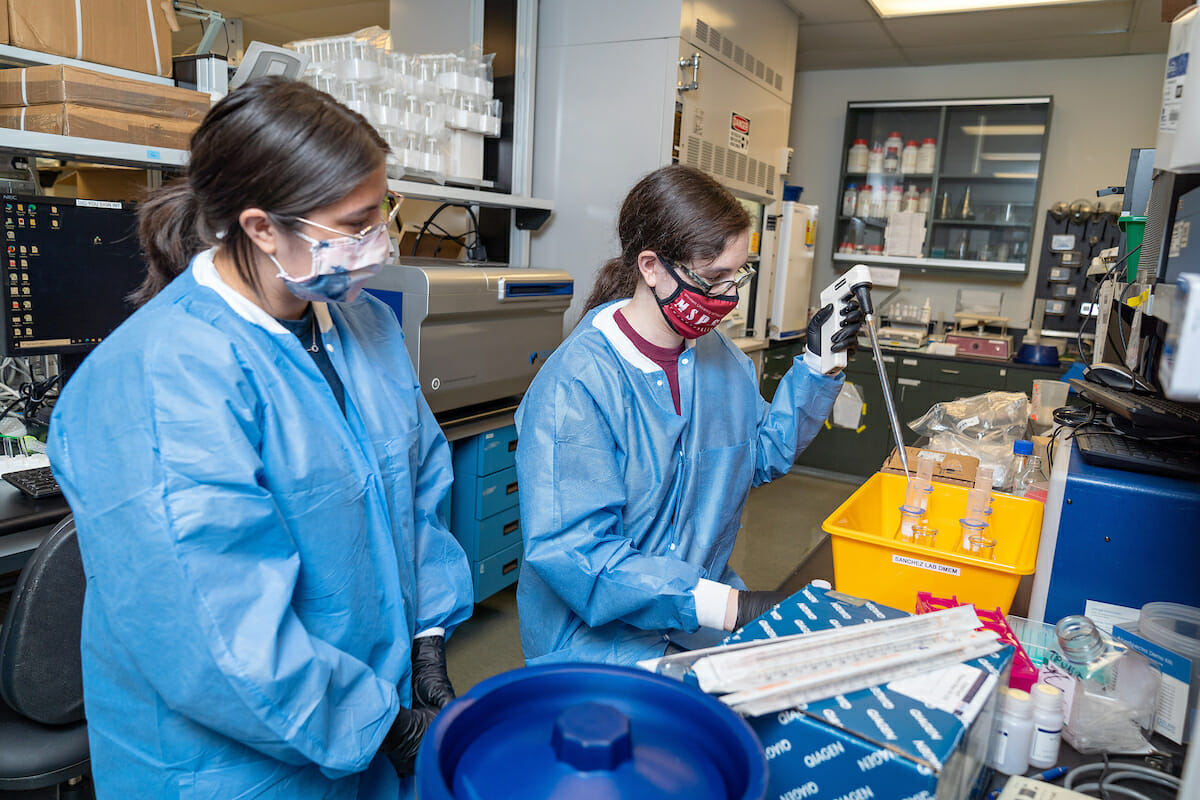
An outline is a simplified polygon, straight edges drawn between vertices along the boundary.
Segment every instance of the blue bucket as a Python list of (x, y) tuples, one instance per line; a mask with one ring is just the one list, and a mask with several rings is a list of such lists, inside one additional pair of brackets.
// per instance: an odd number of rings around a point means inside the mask
[(548, 800), (621, 800), (686, 798), (690, 800), (762, 800), (766, 795), (767, 769), (764, 751), (751, 729), (737, 714), (699, 690), (645, 671), (599, 664), (557, 664), (512, 670), (480, 683), (440, 713), (426, 735), (417, 760), (417, 796), (422, 800)]

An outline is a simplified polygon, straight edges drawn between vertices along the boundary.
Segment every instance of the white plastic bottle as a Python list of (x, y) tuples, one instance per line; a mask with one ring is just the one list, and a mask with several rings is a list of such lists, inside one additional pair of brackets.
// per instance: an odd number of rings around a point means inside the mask
[(903, 194), (902, 211), (907, 212), (917, 212), (919, 209), (919, 194), (915, 186), (910, 184)]
[(914, 174), (917, 170), (917, 162), (919, 147), (917, 140), (910, 140), (906, 142), (901, 154), (901, 172), (906, 175)]
[(926, 187), (921, 190), (917, 208), (916, 210), (921, 213), (929, 214), (931, 210), (932, 195), (930, 187)]
[(916, 169), (916, 173), (921, 174), (931, 174), (935, 169), (937, 144), (935, 138), (924, 138), (918, 150)]
[(1011, 775), (1025, 773), (1029, 767), (1029, 756), (1033, 729), (1032, 706), (1029, 693), (1021, 690), (1009, 688), (1004, 696), (1004, 706), (1000, 712), (994, 731), (994, 740), (992, 744), (990, 765), (999, 772)]
[(855, 216), (865, 218), (870, 216), (872, 189), (871, 184), (864, 184), (858, 191)]
[(1062, 692), (1057, 688), (1044, 683), (1037, 683), (1032, 691), (1033, 725), (1029, 757), (1029, 766), (1041, 769), (1046, 769), (1057, 765), (1063, 724), (1062, 706), (1063, 700)]
[(885, 150), (891, 149), (895, 149), (898, 156), (904, 145), (904, 140), (899, 131), (892, 131), (889, 134), (883, 145)]
[(868, 152), (867, 141), (864, 139), (855, 139), (852, 145), (849, 149), (847, 157), (847, 172), (852, 173), (866, 173), (868, 164)]
[(870, 174), (881, 174), (883, 170), (884, 149), (877, 141), (868, 153), (867, 172)]
[(858, 189), (856, 184), (850, 183), (844, 194), (842, 208), (842, 215), (848, 217), (854, 216), (857, 205)]
[(893, 147), (888, 147), (883, 161), (883, 173), (891, 175), (897, 174), (900, 170), (900, 157), (898, 149)]
[(894, 214), (900, 212), (902, 207), (903, 196), (902, 187), (898, 184), (891, 187), (887, 194), (884, 217), (889, 218)]

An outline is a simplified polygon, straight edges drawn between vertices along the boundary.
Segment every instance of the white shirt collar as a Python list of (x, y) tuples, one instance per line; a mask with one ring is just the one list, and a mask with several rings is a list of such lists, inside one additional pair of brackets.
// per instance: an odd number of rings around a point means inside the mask
[[(593, 318), (592, 323), (605, 337), (624, 360), (645, 373), (662, 372), (661, 368), (641, 352), (618, 325), (615, 320), (615, 313), (629, 303), (632, 298), (628, 298), (603, 307)], [(689, 350), (695, 347), (695, 340), (685, 339), (685, 349)]]
[[(215, 266), (214, 259), (216, 247), (196, 254), (192, 265), (193, 273), (197, 283), (213, 290), (242, 318), (275, 334), (289, 334), (290, 332), (264, 310), (231, 287), (222, 279)], [(325, 303), (312, 303), (321, 333), (327, 333), (332, 326), (332, 319)]]

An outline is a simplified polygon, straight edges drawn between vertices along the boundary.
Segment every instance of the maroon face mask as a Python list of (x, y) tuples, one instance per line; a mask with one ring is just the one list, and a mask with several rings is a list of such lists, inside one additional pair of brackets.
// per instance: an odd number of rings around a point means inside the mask
[(676, 290), (666, 299), (655, 298), (669, 326), (678, 334), (686, 339), (696, 339), (711, 331), (728, 314), (736, 307), (739, 298), (737, 294), (715, 297), (708, 296), (685, 284), (675, 275), (673, 270), (667, 270), (676, 284)]

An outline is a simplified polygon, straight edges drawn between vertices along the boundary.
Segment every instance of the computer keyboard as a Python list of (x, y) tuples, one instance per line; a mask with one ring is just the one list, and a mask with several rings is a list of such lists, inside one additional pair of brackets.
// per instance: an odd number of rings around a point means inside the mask
[(37, 499), (60, 495), (62, 491), (51, 471), (51, 467), (39, 467), (30, 469), (19, 470), (6, 473), (0, 476), (30, 498)]
[(1157, 396), (1115, 389), (1077, 379), (1070, 379), (1070, 383), (1082, 397), (1107, 409), (1130, 421), (1135, 427), (1176, 432), (1183, 434), (1200, 434), (1200, 405), (1180, 403)]
[(1200, 448), (1195, 441), (1146, 441), (1094, 426), (1084, 426), (1075, 431), (1074, 440), (1084, 461), (1093, 465), (1159, 475), (1196, 481), (1200, 479)]

